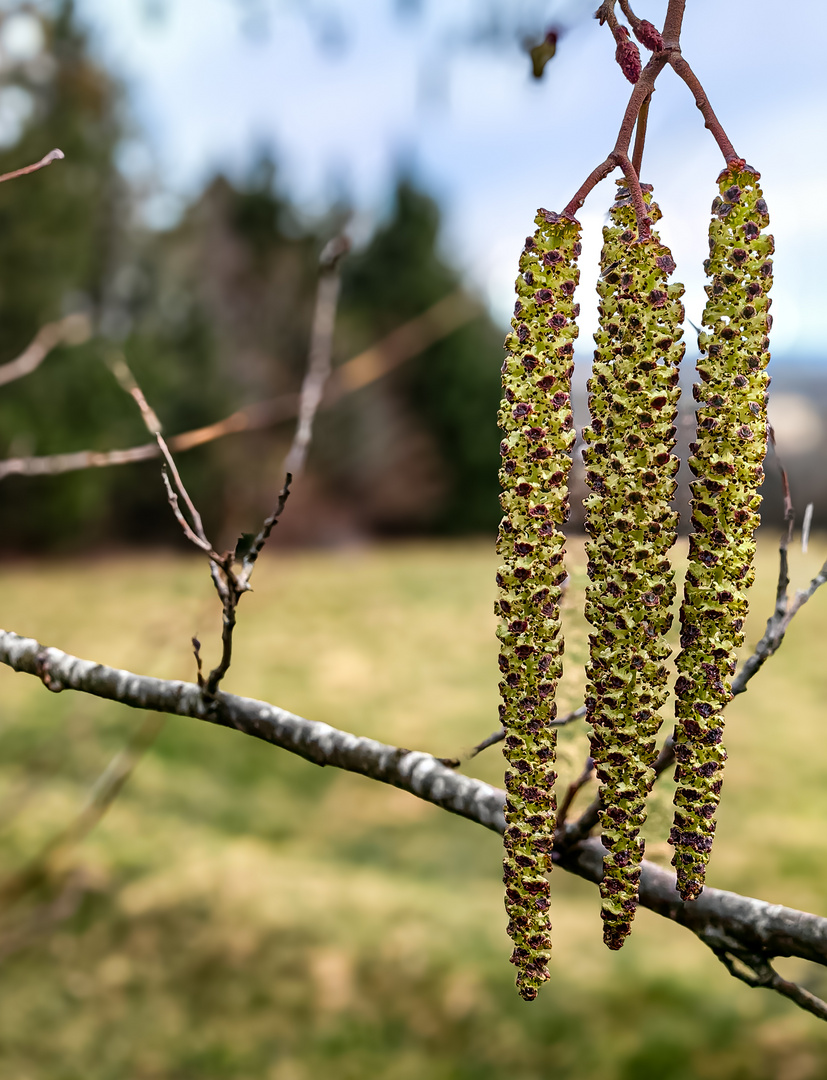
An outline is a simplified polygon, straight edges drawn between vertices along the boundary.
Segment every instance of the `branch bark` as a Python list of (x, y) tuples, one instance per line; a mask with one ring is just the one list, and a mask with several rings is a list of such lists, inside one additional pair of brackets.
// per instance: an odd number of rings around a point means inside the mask
[[(434, 805), (501, 833), (504, 829), (503, 792), (479, 780), (459, 774), (429, 754), (385, 744), (294, 715), (274, 705), (221, 692), (210, 701), (197, 685), (143, 676), (84, 660), (0, 629), (0, 662), (19, 672), (39, 677), (53, 693), (70, 689), (108, 699), (139, 709), (168, 713), (214, 723), (263, 740), (321, 766), (333, 766), (400, 788)], [(808, 992), (776, 975), (768, 962), (778, 956), (799, 957), (827, 967), (827, 918), (710, 887), (695, 902), (683, 902), (676, 892), (674, 875), (644, 860), (640, 896), (642, 906), (689, 929), (730, 968), (735, 958), (758, 974), (743, 981), (778, 991), (816, 1015), (827, 1018), (827, 1006)], [(596, 883), (601, 880), (603, 849), (598, 838), (586, 838), (563, 846), (554, 857), (563, 869)]]

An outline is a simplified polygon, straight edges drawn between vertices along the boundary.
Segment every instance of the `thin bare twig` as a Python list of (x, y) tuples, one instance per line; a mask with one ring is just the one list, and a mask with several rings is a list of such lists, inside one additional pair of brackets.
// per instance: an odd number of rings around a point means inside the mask
[(801, 549), (803, 554), (807, 554), (810, 532), (813, 518), (814, 504), (811, 502), (806, 505), (802, 524), (801, 541)]
[(503, 741), (506, 735), (506, 728), (500, 728), (484, 739), (471, 750), (467, 755), (467, 760), (471, 760), (483, 751), (491, 746)]
[[(466, 756), (466, 760), (471, 760), (484, 750), (504, 740), (506, 732), (504, 728), (500, 728), (474, 747)], [(587, 711), (584, 705), (558, 718), (549, 721), (549, 727), (557, 728), (565, 726), (585, 716)]]
[(565, 826), (568, 813), (578, 793), (591, 779), (594, 775), (595, 765), (593, 758), (589, 756), (586, 760), (583, 771), (568, 787), (557, 812), (555, 831), (562, 830)]
[(240, 584), (247, 586), (255, 564), (273, 529), (284, 509), (290, 493), (290, 488), (293, 478), (291, 473), (287, 472), (283, 488), (279, 493), (276, 507), (273, 512), (265, 521), (260, 531), (254, 539), (242, 561), (242, 568), (239, 577)]
[[(444, 337), (479, 317), (483, 308), (461, 290), (456, 290), (392, 332), (376, 344), (334, 369), (319, 408), (330, 408), (348, 394), (369, 385)], [(291, 393), (246, 406), (220, 421), (166, 439), (169, 450), (178, 454), (232, 434), (267, 428), (292, 418), (298, 414), (299, 395)], [(88, 451), (49, 455), (10, 458), (0, 462), (0, 481), (11, 475), (37, 476), (54, 475), (94, 468), (124, 465), (152, 459), (162, 456), (156, 440), (139, 446), (106, 452)]]
[(340, 264), (343, 256), (349, 251), (350, 243), (346, 236), (340, 235), (326, 245), (320, 259), (321, 268), (312, 328), (308, 362), (300, 396), (298, 425), (284, 464), (285, 473), (295, 477), (302, 471), (312, 436), (313, 421), (322, 399), (327, 381), (332, 369), (333, 336), (341, 282)]
[(35, 163), (7, 173), (0, 175), (0, 183), (2, 183), (35, 172), (48, 166), (55, 161), (64, 159), (65, 155), (60, 149), (55, 148), (48, 153), (41, 159)]
[(57, 321), (46, 324), (41, 328), (26, 349), (15, 359), (0, 366), (0, 387), (29, 374), (38, 368), (49, 353), (60, 344), (75, 345), (83, 344), (90, 339), (92, 329), (90, 320), (85, 314), (75, 313)]
[[(155, 436), (159, 451), (165, 463), (162, 469), (162, 478), (169, 504), (187, 539), (208, 556), (212, 581), (222, 603), (226, 604), (230, 589), (225, 563), (226, 559), (216, 553), (206, 536), (202, 519), (184, 484), (171, 453), (162, 434), (162, 426), (159, 419), (149, 404), (122, 354), (116, 352), (107, 359), (108, 366), (121, 386), (136, 401), (146, 428)], [(190, 515), (191, 523), (180, 508), (179, 497), (183, 500)]]
[[(713, 110), (697, 77), (680, 53), (680, 36), (686, 0), (669, 0), (663, 31), (664, 49), (653, 53), (632, 90), (613, 150), (588, 176), (563, 211), (564, 216), (573, 217), (593, 188), (616, 168), (621, 167), (630, 185), (637, 216), (638, 229), (641, 236), (648, 235), (647, 217), (642, 199), (638, 200), (632, 175), (637, 175), (628, 154), (631, 137), (645, 100), (651, 95), (658, 77), (668, 63), (691, 90), (707, 127), (715, 138), (728, 166), (744, 167), (744, 160), (738, 156)], [(601, 22), (608, 23), (615, 37), (619, 28), (614, 12), (614, 0), (605, 0), (596, 13)]]
[[(764, 988), (772, 990), (788, 998), (801, 1008), (823, 1020), (827, 1020), (827, 1003), (799, 985), (780, 976), (766, 957), (760, 953), (747, 949), (735, 942), (724, 945), (715, 944), (707, 941), (713, 952), (732, 976), (753, 988)], [(715, 942), (720, 935), (711, 936)]]
[(653, 90), (646, 97), (641, 106), (638, 116), (635, 133), (635, 141), (632, 159), (632, 166), (637, 176), (641, 177), (642, 160), (644, 149), (649, 113), (652, 98)]
[(203, 668), (201, 654), (201, 642), (194, 634), (191, 640), (194, 658), (196, 662), (197, 682), (199, 687), (203, 689), (205, 685), (205, 681), (203, 675)]
[(686, 60), (680, 55), (679, 51), (669, 50), (669, 63), (678, 76), (683, 80), (693, 94), (696, 106), (704, 118), (705, 126), (714, 137), (728, 166), (743, 168), (745, 161), (739, 157), (716, 115), (699, 80)]
[[(258, 558), (285, 506), (290, 493), (291, 474), (289, 469), (275, 508), (244, 552), (238, 545), (236, 550), (218, 554), (206, 536), (202, 519), (185, 486), (163, 435), (160, 421), (149, 405), (122, 355), (116, 354), (109, 358), (109, 366), (122, 387), (137, 403), (146, 427), (154, 435), (164, 462), (162, 477), (170, 506), (186, 537), (209, 557), (211, 577), (222, 603), (222, 650), (219, 662), (205, 679), (202, 671), (199, 645), (194, 644), (199, 685), (207, 698), (214, 699), (221, 683), (231, 665), (238, 603), (242, 594), (250, 589), (249, 581)], [(350, 246), (345, 237), (339, 237), (323, 250), (307, 372), (300, 397), (299, 420), (287, 460), (300, 469), (304, 463), (312, 434), (313, 423), (331, 368), (333, 330), (340, 285), (339, 262)], [(235, 568), (236, 562), (242, 563), (239, 572)], [(187, 513), (180, 506), (182, 500)]]

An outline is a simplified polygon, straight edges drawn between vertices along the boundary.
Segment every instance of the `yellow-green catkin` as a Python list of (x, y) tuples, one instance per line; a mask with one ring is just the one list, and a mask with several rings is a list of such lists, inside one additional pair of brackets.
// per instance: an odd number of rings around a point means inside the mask
[[(587, 479), (591, 492), (585, 501), (589, 579), (585, 611), (591, 626), (586, 702), (591, 730), (591, 752), (600, 786), (604, 875), (601, 887), (604, 940), (611, 949), (620, 948), (629, 932), (637, 905), (644, 843), (639, 834), (645, 818), (645, 802), (654, 776), (655, 738), (662, 722), (659, 710), (667, 696), (665, 662), (671, 650), (664, 639), (673, 619), (670, 610), (675, 591), (669, 553), (676, 539), (677, 515), (671, 506), (679, 460), (673, 455), (680, 361), (682, 357), (683, 285), (667, 283), (676, 263), (655, 232), (640, 241), (630, 197), (622, 181), (604, 235), (598, 286), (600, 319), (589, 395), (591, 426), (584, 431)], [(662, 216), (646, 185), (643, 194), (653, 224)]]
[(713, 842), (726, 753), (721, 744), (723, 733), (722, 710), (730, 698), (737, 649), (741, 646), (748, 605), (746, 593), (753, 579), (754, 532), (759, 522), (760, 494), (767, 440), (766, 399), (769, 342), (773, 239), (766, 231), (769, 220), (757, 173), (747, 167), (727, 169), (719, 178), (720, 195), (713, 201), (706, 272), (710, 281), (703, 321), (708, 330), (699, 335), (698, 383), (694, 387), (697, 409), (697, 440), (691, 447), (693, 529), (681, 619), (681, 651), (677, 660), (675, 756), (677, 760), (674, 824), (670, 835), (680, 894), (688, 901), (700, 895)]
[(563, 645), (559, 605), (564, 579), (564, 538), (559, 528), (568, 516), (568, 478), (575, 435), (570, 399), (578, 306), (572, 300), (578, 280), (576, 261), (581, 249), (579, 223), (542, 209), (536, 216), (537, 229), (521, 253), (513, 329), (506, 339), (507, 356), (502, 367), (503, 397), (498, 420), (502, 432), (501, 503), (503, 510), (497, 549), (502, 561), (497, 574), (501, 684), (500, 716), (505, 730), (506, 776), (504, 884), (518, 990), (524, 999), (533, 1000), (547, 975), (550, 950), (549, 882), (555, 815), (554, 783), (555, 729), (549, 725), (556, 715), (555, 690), (562, 668)]

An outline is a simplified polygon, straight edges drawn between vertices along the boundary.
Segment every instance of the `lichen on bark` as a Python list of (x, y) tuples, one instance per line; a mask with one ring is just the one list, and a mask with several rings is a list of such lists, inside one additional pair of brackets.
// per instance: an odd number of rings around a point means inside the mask
[[(679, 367), (682, 356), (683, 285), (667, 283), (676, 265), (655, 231), (640, 240), (628, 190), (622, 180), (605, 229), (598, 286), (600, 320), (589, 392), (591, 424), (584, 432), (586, 473), (590, 493), (585, 502), (589, 583), (585, 611), (591, 626), (586, 698), (592, 753), (600, 786), (602, 841), (605, 851), (601, 892), (605, 942), (612, 949), (620, 948), (630, 930), (637, 904), (644, 844), (639, 834), (645, 819), (645, 802), (654, 776), (655, 738), (662, 722), (659, 710), (667, 697), (666, 634), (672, 622), (671, 605), (675, 591), (669, 552), (676, 538), (677, 516), (671, 505), (679, 461), (674, 453)], [(646, 185), (643, 196), (653, 225), (662, 216)]]
[(699, 343), (698, 381), (693, 390), (698, 403), (696, 440), (691, 446), (690, 468), (696, 478), (692, 485), (692, 532), (681, 619), (681, 651), (677, 659), (675, 756), (677, 760), (674, 824), (670, 835), (679, 890), (684, 899), (695, 899), (702, 890), (713, 841), (726, 753), (722, 746), (724, 708), (732, 694), (730, 683), (748, 609), (747, 590), (754, 579), (754, 532), (759, 522), (760, 494), (767, 440), (766, 399), (770, 317), (773, 239), (766, 231), (769, 219), (756, 171), (747, 167), (726, 169), (719, 178), (720, 195), (713, 202), (709, 237), (710, 255), (704, 266), (710, 280)]
[(527, 1000), (535, 999), (539, 987), (548, 977), (547, 967), (551, 946), (547, 872), (551, 870), (555, 807), (554, 786), (555, 730), (549, 725), (556, 715), (555, 692), (562, 668), (563, 641), (560, 624), (560, 596), (565, 576), (562, 525), (568, 515), (568, 478), (575, 435), (570, 400), (574, 340), (579, 306), (572, 300), (579, 279), (576, 261), (580, 253), (580, 225), (575, 221), (541, 209), (536, 216), (537, 231), (527, 239), (521, 256), (513, 327), (505, 342), (508, 354), (502, 366), (503, 396), (498, 422), (502, 431), (501, 504), (504, 511), (496, 547), (503, 561), (497, 572), (501, 683), (501, 718), (505, 731), (504, 750), (506, 758), (505, 899), (519, 993)]

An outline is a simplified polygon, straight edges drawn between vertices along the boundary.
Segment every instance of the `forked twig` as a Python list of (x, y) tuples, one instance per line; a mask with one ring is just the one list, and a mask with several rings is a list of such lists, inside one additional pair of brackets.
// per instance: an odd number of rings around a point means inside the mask
[(772, 990), (788, 998), (801, 1008), (823, 1020), (827, 1020), (827, 1003), (798, 984), (785, 979), (777, 973), (766, 956), (743, 947), (732, 941), (726, 945), (712, 944), (722, 935), (713, 934), (708, 941), (704, 935), (700, 936), (732, 976), (753, 988), (764, 988)]
[[(193, 637), (198, 683), (207, 698), (213, 699), (231, 665), (238, 604), (241, 596), (250, 589), (250, 579), (260, 554), (285, 507), (289, 495), (292, 476), (289, 466), (275, 508), (254, 537), (242, 537), (235, 550), (219, 554), (206, 536), (202, 519), (182, 480), (171, 452), (163, 436), (160, 420), (150, 406), (122, 355), (114, 354), (107, 363), (122, 387), (136, 402), (146, 427), (154, 436), (164, 463), (162, 477), (170, 506), (186, 537), (208, 557), (212, 579), (222, 604), (222, 650), (220, 660), (207, 677), (203, 675), (199, 642)], [(339, 263), (350, 247), (347, 239), (341, 235), (325, 247), (320, 260), (320, 272), (307, 370), (299, 401), (299, 420), (286, 462), (299, 470), (304, 464), (312, 435), (313, 422), (324, 393), (324, 388), (331, 371), (333, 332), (340, 285)]]
[[(708, 129), (715, 139), (728, 166), (743, 167), (745, 163), (738, 155), (713, 110), (698, 79), (680, 51), (680, 37), (686, 0), (669, 0), (662, 36), (664, 48), (653, 53), (634, 86), (625, 111), (614, 147), (605, 160), (592, 171), (563, 210), (564, 216), (573, 217), (593, 188), (618, 167), (622, 169), (629, 185), (636, 212), (639, 233), (642, 238), (649, 235), (649, 223), (643, 200), (639, 196), (639, 171), (628, 157), (632, 133), (664, 67), (668, 64), (691, 90)], [(608, 23), (614, 35), (617, 31), (617, 20), (614, 14), (615, 0), (605, 0), (596, 13), (596, 17), (603, 23)], [(628, 5), (624, 5), (624, 12), (628, 14), (634, 26), (635, 18)], [(640, 130), (645, 124), (645, 115)]]

